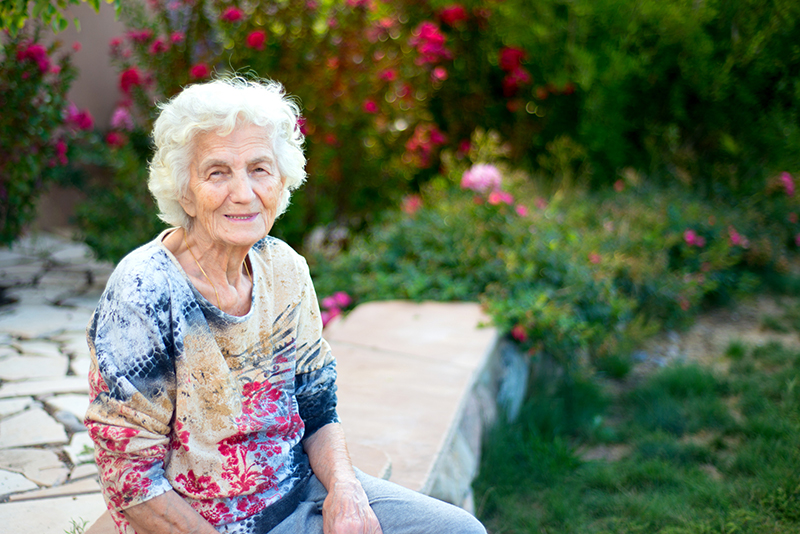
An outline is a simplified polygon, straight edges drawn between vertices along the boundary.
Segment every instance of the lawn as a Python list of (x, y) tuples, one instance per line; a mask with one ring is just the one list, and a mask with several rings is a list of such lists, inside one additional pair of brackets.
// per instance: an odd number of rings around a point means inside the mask
[(771, 336), (785, 340), (800, 329), (798, 302), (792, 300), (774, 313), (761, 316), (756, 344), (749, 338), (733, 339), (711, 359), (725, 364), (712, 367), (688, 359), (645, 374), (631, 372), (621, 379), (597, 377), (538, 377), (518, 421), (497, 427), (485, 445), (481, 473), (474, 486), (478, 513), (491, 533), (739, 533), (800, 532), (800, 386), (800, 349), (796, 343), (765, 340)]

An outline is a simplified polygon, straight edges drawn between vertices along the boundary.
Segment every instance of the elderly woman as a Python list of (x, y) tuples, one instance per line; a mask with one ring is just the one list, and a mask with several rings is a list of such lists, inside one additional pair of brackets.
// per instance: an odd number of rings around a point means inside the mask
[(277, 217), (288, 207), (290, 193), (305, 181), (304, 160), (297, 108), (278, 84), (229, 79), (191, 86), (163, 106), (154, 128), (155, 151), (148, 183), (166, 222), (174, 226), (123, 259), (111, 277), (87, 330), (93, 359), (90, 374), (92, 401), (86, 418), (110, 515), (118, 533), (213, 532), (248, 533), (484, 533), (480, 523), (461, 509), (361, 473), (351, 465), (336, 410), (335, 360), (323, 336), (319, 308), (305, 260), (284, 243), (267, 235)]

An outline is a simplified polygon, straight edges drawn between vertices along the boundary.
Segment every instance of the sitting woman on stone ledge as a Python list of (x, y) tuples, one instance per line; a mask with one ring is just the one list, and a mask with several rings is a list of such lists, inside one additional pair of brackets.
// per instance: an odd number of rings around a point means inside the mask
[(319, 306), (305, 260), (283, 242), (268, 235), (276, 218), (287, 208), (291, 192), (306, 179), (297, 107), (278, 84), (254, 82), (233, 78), (188, 87), (162, 107), (153, 132), (156, 149), (150, 168), (149, 185), (165, 222), (174, 226), (123, 259), (112, 275), (87, 330), (92, 357), (90, 380), (92, 402), (86, 416), (109, 513), (90, 529), (90, 533), (116, 529), (117, 533), (216, 532), (255, 534), (448, 533), (486, 533), (479, 521), (459, 508), (362, 473), (352, 466), (336, 410), (336, 362), (322, 334)]

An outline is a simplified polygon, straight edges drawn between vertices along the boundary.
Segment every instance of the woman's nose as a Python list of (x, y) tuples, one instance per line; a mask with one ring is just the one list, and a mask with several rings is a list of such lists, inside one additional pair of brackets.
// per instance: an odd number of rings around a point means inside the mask
[(231, 198), (234, 202), (250, 202), (255, 196), (250, 179), (247, 172), (244, 170), (233, 172), (233, 178), (230, 183), (229, 194)]

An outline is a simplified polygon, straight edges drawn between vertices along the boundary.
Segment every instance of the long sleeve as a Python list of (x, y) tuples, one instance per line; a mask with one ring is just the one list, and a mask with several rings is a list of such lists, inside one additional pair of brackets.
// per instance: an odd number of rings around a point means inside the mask
[(145, 501), (170, 490), (171, 486), (164, 474), (164, 463), (167, 452), (174, 408), (175, 374), (172, 358), (169, 294), (162, 286), (167, 282), (157, 272), (145, 277), (123, 269), (120, 276), (113, 277), (90, 323), (87, 334), (92, 360), (90, 374), (91, 404), (86, 417), (87, 428), (96, 445), (95, 455), (106, 500), (113, 509), (121, 510)]

